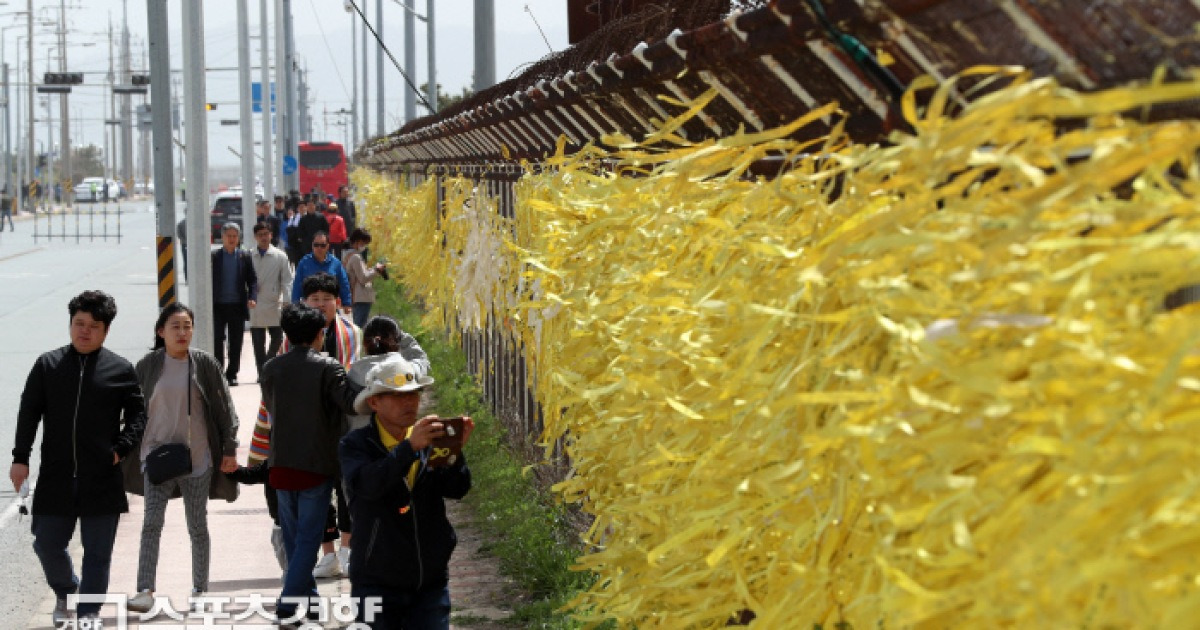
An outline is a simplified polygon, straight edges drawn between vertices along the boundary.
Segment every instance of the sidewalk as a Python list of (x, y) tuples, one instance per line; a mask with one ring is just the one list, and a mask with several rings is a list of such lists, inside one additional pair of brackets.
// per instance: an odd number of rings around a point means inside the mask
[[(126, 628), (169, 626), (177, 628), (211, 628), (274, 627), (257, 612), (244, 619), (253, 598), (263, 602), (267, 611), (273, 611), (275, 598), (279, 595), (281, 573), (269, 540), (272, 527), (261, 485), (243, 486), (237, 502), (209, 501), (208, 524), (212, 542), (209, 597), (227, 598), (222, 610), (233, 616), (214, 615), (210, 606), (207, 616), (188, 615), (188, 599), (191, 589), (191, 551), (181, 499), (170, 501), (162, 534), (157, 579), (157, 594), (169, 598), (174, 617), (164, 613), (149, 621), (139, 621), (135, 612)], [(511, 599), (494, 558), (479, 555), (479, 536), (465, 527), (468, 513), (465, 506), (449, 505), (451, 518), (459, 532), (460, 543), (451, 562), (452, 628), (502, 628), (492, 621), (509, 615), (502, 598)], [(129, 495), (130, 511), (122, 516), (115, 545), (108, 593), (134, 595), (143, 516), (143, 501), (141, 496)], [(230, 388), (240, 423), (238, 461), (244, 465), (260, 399), (249, 333), (245, 337), (238, 387)], [(24, 627), (30, 630), (52, 630), (53, 593), (42, 583), (46, 596), (40, 607)], [(350, 593), (350, 581), (345, 578), (318, 580), (320, 595), (331, 598)], [(104, 628), (117, 630), (116, 607), (108, 604), (103, 608)], [(76, 535), (71, 549), (78, 572), (83, 553)], [(342, 628), (347, 624), (329, 621), (324, 628)]]

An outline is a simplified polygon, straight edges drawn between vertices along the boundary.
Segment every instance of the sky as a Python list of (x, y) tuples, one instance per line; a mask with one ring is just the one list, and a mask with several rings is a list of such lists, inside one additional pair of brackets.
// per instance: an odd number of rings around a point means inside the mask
[[(107, 145), (103, 121), (109, 117), (106, 78), (110, 63), (109, 23), (116, 34), (113, 55), (118, 55), (123, 12), (127, 7), (134, 71), (148, 67), (146, 0), (35, 0), (34, 77), (39, 82), (49, 59), (57, 72), (59, 57), (57, 31), (62, 12), (67, 16), (67, 72), (85, 72), (85, 84), (74, 88), (69, 101), (73, 145)], [(353, 141), (348, 128), (349, 116), (326, 115), (326, 111), (350, 110), (354, 86), (352, 58), (359, 59), (358, 80), (361, 84), (361, 52), (352, 51), (351, 24), (358, 24), (357, 15), (346, 11), (346, 0), (291, 0), (298, 63), (308, 69), (313, 140)], [(237, 49), (237, 0), (203, 0), (207, 99), (218, 107), (208, 114), (208, 152), (211, 167), (235, 167), (240, 160), (226, 147), (240, 148), (239, 126), (221, 126), (221, 120), (238, 118)], [(497, 82), (516, 75), (524, 65), (567, 47), (566, 0), (495, 0)], [(435, 6), (437, 81), (447, 93), (456, 94), (473, 83), (473, 0), (438, 0)], [(26, 0), (0, 1), (0, 26), (3, 30), (4, 61), (10, 66), (11, 81), (24, 83), (28, 60), (25, 45), (25, 16), (12, 14), (26, 9)], [(383, 2), (383, 41), (403, 66), (404, 8), (395, 0), (355, 0), (375, 27), (378, 2)], [(403, 125), (403, 78), (384, 55), (385, 132)], [(182, 67), (181, 2), (169, 2), (171, 67)], [(417, 86), (427, 82), (426, 24), (416, 22)], [(260, 0), (247, 0), (250, 23), (252, 64), (258, 66)], [(376, 47), (369, 49), (370, 133), (376, 135)], [(35, 142), (46, 142), (45, 95), (37, 95)], [(58, 144), (58, 96), (52, 94), (51, 109), (54, 143)], [(11, 109), (14, 150), (25, 131), (17, 129), (15, 104)], [(410, 0), (414, 10), (423, 15), (430, 0)], [(274, 27), (273, 0), (268, 0), (268, 19)], [(261, 123), (255, 115), (256, 142), (261, 140)], [(274, 30), (270, 52), (274, 63)], [(363, 123), (360, 117), (358, 127), (361, 138)], [(426, 112), (418, 105), (417, 117)]]

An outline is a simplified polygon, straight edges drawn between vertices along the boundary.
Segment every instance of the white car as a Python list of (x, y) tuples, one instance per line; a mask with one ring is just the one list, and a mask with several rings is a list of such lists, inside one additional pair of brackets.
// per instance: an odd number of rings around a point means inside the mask
[(121, 190), (120, 184), (115, 180), (98, 177), (87, 177), (74, 187), (75, 202), (105, 202), (105, 185), (107, 181), (107, 201), (115, 201), (119, 199)]

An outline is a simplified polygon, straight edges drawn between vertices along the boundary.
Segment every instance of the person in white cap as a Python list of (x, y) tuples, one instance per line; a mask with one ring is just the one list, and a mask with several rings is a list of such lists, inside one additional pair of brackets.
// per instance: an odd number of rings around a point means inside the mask
[[(462, 499), (472, 486), (465, 455), (459, 454), (442, 466), (431, 466), (433, 440), (452, 435), (453, 425), (433, 414), (418, 418), (421, 390), (434, 383), (434, 378), (419, 374), (412, 363), (395, 354), (369, 371), (365, 389), (356, 396), (355, 411), (373, 414), (371, 424), (349, 432), (340, 442), (339, 457), (352, 518), (354, 540), (350, 561), (351, 595), (359, 604), (359, 620), (378, 630), (389, 628), (449, 628), (450, 607), (448, 563), (456, 543), (456, 534), (446, 515), (444, 499)], [(463, 445), (468, 441), (475, 424), (465, 417), (461, 425)], [(367, 598), (378, 598), (376, 606), (366, 606)]]

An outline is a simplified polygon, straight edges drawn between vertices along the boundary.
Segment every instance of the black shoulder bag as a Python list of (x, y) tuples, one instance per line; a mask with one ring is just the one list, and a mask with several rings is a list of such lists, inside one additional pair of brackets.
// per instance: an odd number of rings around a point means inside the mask
[(145, 460), (145, 470), (149, 481), (156, 485), (192, 473), (192, 461), (190, 448), (192, 384), (192, 361), (189, 353), (188, 361), (187, 400), (187, 443), (171, 443), (158, 446), (148, 454)]

